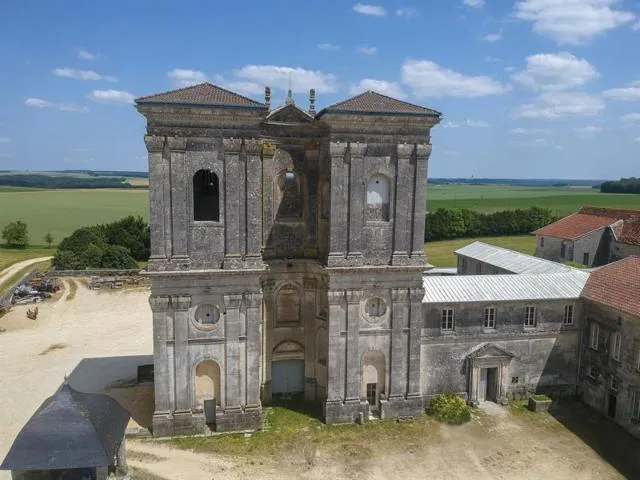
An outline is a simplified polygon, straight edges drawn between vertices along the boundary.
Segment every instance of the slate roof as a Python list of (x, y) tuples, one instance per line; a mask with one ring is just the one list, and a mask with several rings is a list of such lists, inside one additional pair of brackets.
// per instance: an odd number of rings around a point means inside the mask
[(582, 293), (582, 297), (630, 314), (640, 317), (640, 256), (631, 256), (622, 260), (609, 264), (598, 269), (591, 274)]
[(235, 107), (258, 108), (267, 109), (266, 105), (249, 98), (230, 91), (210, 83), (203, 83), (196, 85), (138, 98), (134, 101), (139, 105), (150, 104), (172, 104), (206, 106), (230, 106)]
[(518, 301), (535, 300), (578, 299), (590, 274), (576, 269), (574, 272), (547, 274), (462, 275), (450, 276), (423, 276), (423, 285), (425, 292), (422, 303), (432, 303), (445, 304), (450, 303)]
[(547, 260), (511, 250), (476, 241), (455, 251), (456, 254), (477, 260), (516, 274), (538, 274), (570, 272), (576, 269), (560, 263)]
[(118, 402), (106, 395), (82, 393), (71, 388), (66, 381), (58, 391), (44, 402), (24, 426), (16, 438), (0, 469), (25, 471), (34, 470), (68, 469), (111, 465), (124, 435), (130, 415)]
[(533, 232), (537, 235), (555, 237), (571, 240), (577, 239), (587, 234), (615, 223), (618, 219), (611, 217), (601, 216), (578, 213), (574, 213), (549, 225), (543, 227)]
[(409, 103), (372, 91), (367, 91), (346, 100), (329, 106), (319, 112), (318, 117), (322, 116), (325, 113), (372, 113), (395, 114), (403, 114), (440, 117), (441, 113), (435, 110)]

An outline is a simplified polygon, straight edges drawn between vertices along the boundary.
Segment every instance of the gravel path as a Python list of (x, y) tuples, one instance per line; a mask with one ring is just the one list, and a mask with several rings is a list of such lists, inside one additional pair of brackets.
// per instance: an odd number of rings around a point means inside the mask
[(21, 269), (33, 264), (46, 261), (52, 258), (51, 255), (47, 257), (42, 257), (25, 260), (14, 264), (1, 271), (0, 272), (0, 286), (13, 275)]

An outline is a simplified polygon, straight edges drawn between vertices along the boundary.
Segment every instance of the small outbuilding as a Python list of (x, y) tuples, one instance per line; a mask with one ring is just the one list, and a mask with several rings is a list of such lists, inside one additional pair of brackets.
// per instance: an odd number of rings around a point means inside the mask
[(12, 479), (17, 480), (105, 480), (111, 472), (121, 477), (127, 474), (127, 470), (124, 450), (124, 435), (131, 414), (115, 400), (107, 395), (83, 393), (73, 389), (65, 380), (60, 389), (43, 403), (22, 429), (16, 438), (0, 469), (12, 471)]

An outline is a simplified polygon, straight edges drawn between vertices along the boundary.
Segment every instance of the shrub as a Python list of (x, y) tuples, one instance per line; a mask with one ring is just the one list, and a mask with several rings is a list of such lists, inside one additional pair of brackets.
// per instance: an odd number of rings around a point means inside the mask
[(434, 396), (431, 400), (429, 406), (430, 413), (438, 420), (450, 424), (459, 425), (468, 422), (471, 418), (470, 411), (463, 398), (456, 394), (451, 392), (447, 392)]

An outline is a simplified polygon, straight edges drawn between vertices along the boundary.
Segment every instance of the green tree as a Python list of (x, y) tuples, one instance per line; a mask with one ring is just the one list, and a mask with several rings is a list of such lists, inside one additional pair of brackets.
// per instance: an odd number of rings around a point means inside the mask
[(54, 240), (54, 239), (51, 233), (46, 233), (44, 237), (44, 239), (50, 249), (52, 245)]
[(131, 257), (128, 250), (124, 247), (116, 245), (109, 245), (104, 252), (101, 259), (101, 268), (120, 269), (133, 269), (137, 268), (137, 263), (134, 258)]
[(2, 231), (2, 237), (4, 240), (7, 247), (12, 248), (27, 248), (29, 239), (28, 236), (28, 229), (26, 223), (19, 221), (11, 222), (4, 227)]

